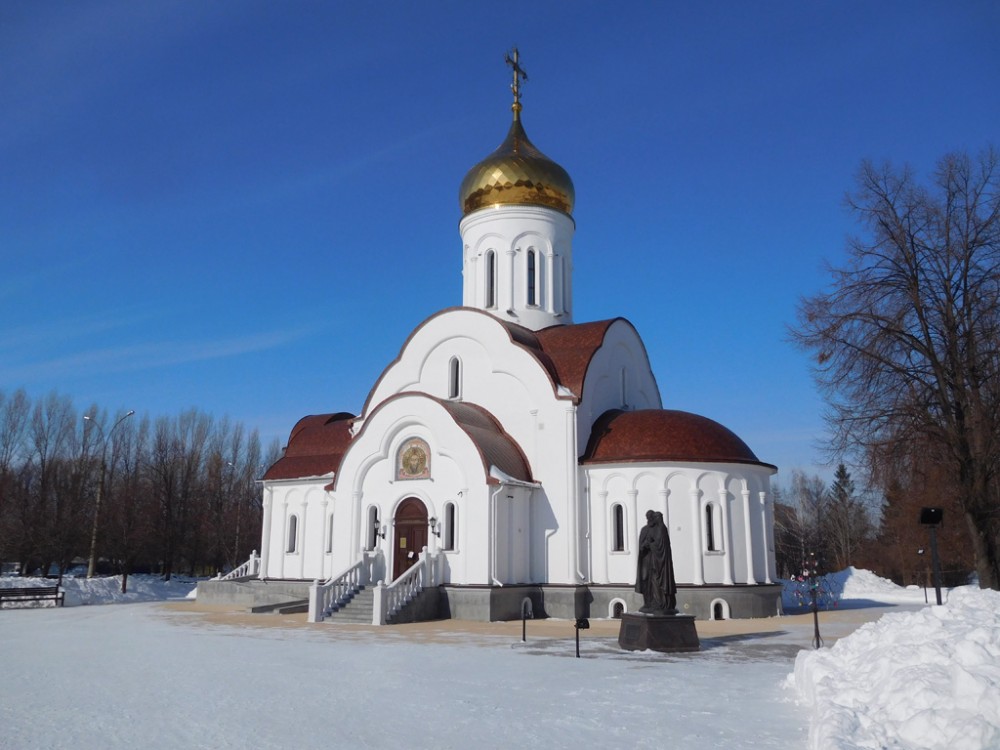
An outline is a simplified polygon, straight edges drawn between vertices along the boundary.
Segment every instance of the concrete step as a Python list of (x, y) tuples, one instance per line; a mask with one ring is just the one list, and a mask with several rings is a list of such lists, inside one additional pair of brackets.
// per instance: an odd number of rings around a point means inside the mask
[(369, 588), (361, 588), (348, 601), (325, 617), (324, 621), (347, 624), (371, 624), (374, 602), (374, 591)]
[[(289, 599), (279, 602), (259, 605), (250, 607), (249, 611), (254, 614), (290, 614), (301, 611), (308, 611), (308, 599)], [(306, 608), (299, 610), (298, 608), (303, 606)]]

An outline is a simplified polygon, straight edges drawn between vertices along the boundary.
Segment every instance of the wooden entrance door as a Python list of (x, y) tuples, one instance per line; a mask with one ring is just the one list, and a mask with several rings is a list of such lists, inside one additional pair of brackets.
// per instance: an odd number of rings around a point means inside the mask
[(401, 503), (396, 512), (394, 520), (393, 549), (393, 581), (417, 562), (423, 547), (427, 545), (428, 537), (428, 518), (426, 509), (422, 502), (415, 498), (408, 498)]

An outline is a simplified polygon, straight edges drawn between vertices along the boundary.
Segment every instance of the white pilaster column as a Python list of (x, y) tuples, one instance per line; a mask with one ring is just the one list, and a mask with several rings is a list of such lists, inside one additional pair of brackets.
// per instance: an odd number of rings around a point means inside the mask
[(747, 570), (745, 583), (750, 584), (756, 584), (757, 582), (754, 567), (754, 553), (752, 541), (752, 525), (750, 509), (750, 491), (747, 489), (742, 490), (744, 529), (745, 534), (746, 558), (746, 562)]
[(668, 497), (669, 499), (669, 490), (665, 488), (661, 488), (658, 492), (660, 503), (659, 502), (660, 511), (663, 515), (665, 524), (668, 528), (668, 532), (669, 534), (670, 519)]
[(480, 286), (478, 279), (478, 258), (474, 254), (470, 254), (467, 244), (464, 249), (466, 260), (463, 264), (463, 305), (479, 307), (475, 297), (476, 291)]
[(284, 578), (285, 560), (287, 556), (287, 547), (288, 515), (287, 510), (288, 504), (286, 499), (281, 504), (282, 523), (281, 524), (282, 532), (279, 541), (279, 548), (280, 552), (279, 563), (279, 578)]
[(351, 497), (351, 525), (353, 545), (356, 551), (352, 557), (351, 564), (360, 559), (365, 549), (364, 531), (362, 528), (363, 522), (361, 508), (361, 493), (358, 491), (353, 491)]
[(305, 579), (305, 561), (307, 549), (307, 541), (308, 537), (307, 528), (307, 513), (308, 501), (304, 497), (299, 506), (299, 520), (297, 529), (296, 529), (298, 537), (296, 541), (296, 547), (299, 557), (299, 565), (298, 578)]
[[(320, 580), (325, 581), (329, 576), (328, 571), (328, 562), (331, 556), (332, 550), (332, 519), (328, 511), (329, 501), (325, 495), (321, 503), (322, 523), (322, 536), (320, 539), (319, 554), (320, 558)], [(329, 554), (327, 551), (329, 545)]]
[(702, 521), (704, 514), (700, 499), (702, 494), (699, 489), (693, 487), (690, 491), (692, 519), (693, 518), (691, 539), (693, 562), (693, 577), (692, 584), (701, 585), (705, 584), (704, 573), (704, 563)]
[(629, 502), (628, 515), (631, 520), (632, 529), (628, 529), (628, 523), (626, 523), (626, 549), (634, 549), (635, 545), (634, 541), (630, 543), (631, 540), (637, 540), (639, 530), (645, 524), (644, 513), (640, 522), (640, 513), (637, 500), (638, 492), (636, 489), (632, 489), (627, 492)]
[(765, 565), (765, 583), (768, 584), (772, 583), (773, 539), (773, 526), (769, 521), (768, 507), (769, 503), (766, 491), (759, 492), (760, 510), (760, 519), (762, 526), (763, 549)]
[(544, 308), (548, 313), (555, 313), (554, 302), (554, 271), (553, 254), (550, 250), (542, 254), (544, 261), (543, 283), (545, 291)]
[(730, 585), (734, 584), (733, 573), (733, 563), (734, 559), (732, 547), (731, 516), (728, 499), (728, 493), (724, 487), (719, 490), (719, 500), (722, 517), (723, 545), (723, 584)]
[(498, 307), (503, 311), (516, 309), (515, 302), (516, 297), (515, 282), (515, 249), (511, 248), (506, 251), (504, 256), (505, 262), (505, 272), (506, 284), (504, 284), (504, 300), (498, 300)]
[(264, 491), (262, 501), (263, 510), (260, 571), (258, 577), (262, 580), (266, 579), (268, 575), (269, 559), (270, 555), (271, 537), (273, 491), (271, 487), (267, 487)]
[(608, 493), (605, 489), (597, 493), (601, 529), (595, 529), (595, 537), (602, 540), (602, 547), (599, 552), (594, 554), (594, 579), (606, 584), (611, 582), (608, 567), (608, 555), (613, 546), (613, 519), (610, 514), (610, 509), (608, 503)]

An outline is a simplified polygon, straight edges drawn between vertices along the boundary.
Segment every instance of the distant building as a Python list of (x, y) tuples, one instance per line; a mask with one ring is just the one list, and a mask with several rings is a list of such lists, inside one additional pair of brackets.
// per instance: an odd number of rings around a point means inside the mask
[(357, 589), (377, 590), (375, 605), (366, 600), (363, 620), (374, 605), (376, 622), (405, 617), (442, 616), (488, 620), (518, 618), (527, 598), (535, 615), (604, 617), (638, 608), (642, 598), (634, 592), (637, 537), (648, 509), (662, 511), (670, 531), (680, 610), (703, 618), (771, 616), (780, 612), (780, 588), (776, 583), (770, 479), (777, 468), (762, 462), (740, 438), (719, 423), (691, 413), (665, 409), (642, 340), (626, 318), (573, 323), (574, 186), (567, 172), (533, 146), (522, 127), (516, 73), (513, 123), (501, 146), (469, 171), (460, 186), (463, 306), (445, 309), (419, 324), (375, 383), (359, 416), (342, 412), (303, 417), (292, 429), (283, 457), (267, 470), (263, 480), (263, 526), (259, 579), (328, 582), (313, 590), (315, 620), (341, 608)]

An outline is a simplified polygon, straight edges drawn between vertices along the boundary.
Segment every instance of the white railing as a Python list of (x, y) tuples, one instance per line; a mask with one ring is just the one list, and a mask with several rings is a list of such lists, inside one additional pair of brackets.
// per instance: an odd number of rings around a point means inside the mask
[(259, 575), (261, 560), (255, 549), (248, 560), (225, 575), (218, 574), (215, 579), (220, 581), (231, 580), (246, 577), (255, 577)]
[(308, 622), (320, 622), (331, 612), (334, 607), (340, 606), (362, 587), (370, 582), (373, 568), (377, 556), (366, 554), (356, 563), (341, 573), (333, 576), (323, 583), (316, 581), (309, 589), (309, 599)]
[(438, 582), (438, 555), (431, 553), (424, 547), (417, 562), (400, 577), (387, 586), (380, 580), (374, 591), (373, 625), (385, 625), (391, 617), (397, 613), (418, 595), (423, 588), (436, 586)]

